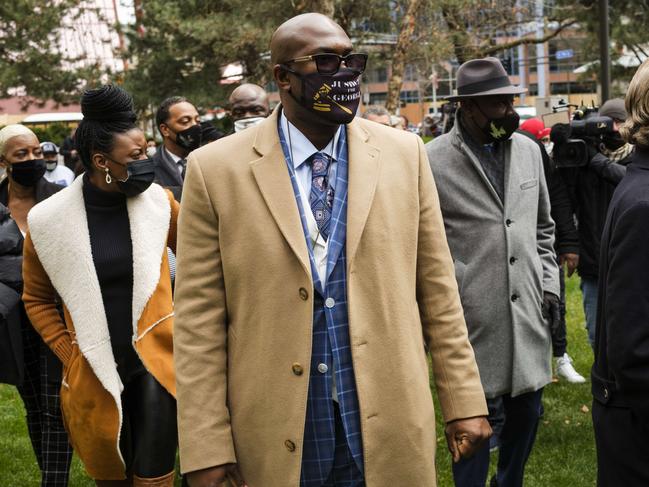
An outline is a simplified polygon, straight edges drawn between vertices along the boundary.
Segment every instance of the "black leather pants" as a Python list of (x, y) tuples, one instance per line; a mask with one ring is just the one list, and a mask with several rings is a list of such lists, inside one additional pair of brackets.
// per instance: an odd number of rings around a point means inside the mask
[(174, 470), (175, 465), (177, 442), (176, 401), (157, 381), (150, 373), (146, 372), (133, 377), (126, 385), (122, 394), (123, 421), (120, 439), (120, 449), (125, 460), (127, 473), (143, 478), (153, 478), (162, 476)]

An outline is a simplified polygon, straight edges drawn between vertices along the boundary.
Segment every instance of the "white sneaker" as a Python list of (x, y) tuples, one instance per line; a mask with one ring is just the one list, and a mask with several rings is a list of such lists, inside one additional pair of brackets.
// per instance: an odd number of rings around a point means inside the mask
[(570, 383), (585, 383), (586, 379), (575, 370), (572, 364), (572, 360), (568, 354), (564, 353), (563, 357), (558, 357), (556, 360), (557, 371), (557, 375), (563, 378)]

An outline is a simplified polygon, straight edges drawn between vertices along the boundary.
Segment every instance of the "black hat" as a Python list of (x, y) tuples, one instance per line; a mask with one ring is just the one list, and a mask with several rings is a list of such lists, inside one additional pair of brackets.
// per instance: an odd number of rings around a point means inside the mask
[(469, 98), (496, 95), (518, 95), (527, 92), (527, 89), (517, 86), (512, 85), (508, 75), (499, 59), (492, 57), (487, 57), (482, 59), (477, 59), (468, 61), (461, 65), (457, 72), (457, 94), (445, 98), (450, 101), (456, 101)]

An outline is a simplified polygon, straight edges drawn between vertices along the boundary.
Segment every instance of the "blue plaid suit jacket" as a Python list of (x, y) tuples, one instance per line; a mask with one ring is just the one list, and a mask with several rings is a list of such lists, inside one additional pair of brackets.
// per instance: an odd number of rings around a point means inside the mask
[[(326, 282), (322, 283), (318, 276), (305, 214), (311, 208), (303, 208), (290, 151), (280, 124), (278, 124), (279, 137), (287, 164), (295, 197), (299, 210), (309, 254), (315, 292), (314, 297), (312, 353), (310, 368), (310, 377), (303, 448), (301, 482), (301, 487), (321, 487), (331, 472), (334, 463), (335, 435), (334, 403), (332, 399), (333, 369), (336, 375), (336, 387), (339, 406), (348, 446), (360, 471), (363, 472), (363, 455), (359, 406), (351, 353), (348, 322), (346, 268), (346, 233), (348, 176), (348, 154), (345, 129), (341, 131), (337, 147), (337, 166), (334, 198), (328, 243)], [(319, 372), (318, 367), (322, 362), (329, 368), (325, 374)], [(332, 298), (336, 304), (330, 308), (324, 305), (327, 298)]]

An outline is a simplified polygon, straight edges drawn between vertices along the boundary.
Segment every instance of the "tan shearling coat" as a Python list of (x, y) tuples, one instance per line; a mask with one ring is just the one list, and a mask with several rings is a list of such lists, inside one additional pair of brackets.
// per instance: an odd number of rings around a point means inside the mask
[[(312, 344), (313, 286), (307, 248), (287, 168), (278, 137), (278, 111), (257, 126), (205, 146), (190, 155), (180, 217), (174, 346), (176, 363), (181, 469), (187, 472), (236, 461), (249, 487), (295, 487), (299, 485)], [(357, 118), (347, 126), (349, 181), (347, 225), (347, 285), (351, 347), (359, 400), (367, 487), (435, 486), (436, 432), (425, 346), (431, 352), (436, 383), (445, 420), (486, 415), (487, 411), (472, 348), (469, 343), (433, 178), (422, 143), (418, 137)]]
[[(122, 420), (121, 395), (123, 387), (115, 366), (101, 293), (91, 253), (90, 240), (82, 190), (83, 178), (77, 178), (72, 185), (32, 209), (28, 217), (29, 231), (24, 244), (23, 276), (24, 280), (23, 301), (32, 324), (63, 364), (63, 380), (61, 390), (61, 407), (64, 421), (72, 445), (92, 479), (117, 480), (125, 478), (125, 465), (119, 449), (119, 436)], [(171, 394), (175, 396), (175, 377), (173, 367), (173, 306), (167, 246), (175, 250), (178, 204), (170, 193), (157, 185), (153, 185), (142, 194), (127, 200), (133, 250), (133, 345), (146, 368)], [(62, 300), (64, 315), (63, 321), (56, 308), (57, 293)]]

